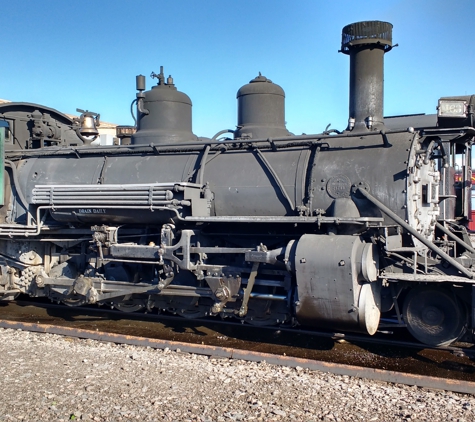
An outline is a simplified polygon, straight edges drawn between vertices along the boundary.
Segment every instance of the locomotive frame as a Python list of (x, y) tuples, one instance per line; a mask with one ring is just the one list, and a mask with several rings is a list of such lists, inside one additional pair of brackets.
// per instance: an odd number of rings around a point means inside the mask
[[(76, 121), (41, 105), (19, 103), (0, 106), (0, 143), (4, 148), (4, 174), (0, 223), (0, 293), (3, 300), (11, 300), (20, 293), (49, 298), (73, 306), (91, 303), (110, 305), (127, 312), (156, 308), (192, 318), (214, 315), (237, 318), (253, 324), (298, 324), (371, 334), (389, 328), (406, 327), (417, 340), (430, 345), (445, 345), (462, 338), (473, 343), (475, 320), (474, 250), (465, 227), (470, 216), (471, 146), (474, 140), (473, 116), (474, 96), (442, 98), (431, 124), (414, 119), (392, 120), (390, 128), (383, 116), (383, 55), (392, 49), (392, 24), (371, 20), (347, 25), (342, 32), (342, 52), (350, 56), (350, 121), (346, 130), (294, 136), (285, 127), (283, 90), (261, 74), (238, 91), (238, 130), (223, 130), (210, 139), (198, 137), (191, 132), (191, 102), (161, 70), (157, 85), (145, 92), (145, 77), (137, 76), (137, 122), (134, 128), (120, 127), (121, 146), (88, 146), (100, 116), (87, 110)], [(455, 168), (460, 160), (463, 170), (462, 180), (455, 181)], [(232, 132), (232, 138), (221, 137)]]

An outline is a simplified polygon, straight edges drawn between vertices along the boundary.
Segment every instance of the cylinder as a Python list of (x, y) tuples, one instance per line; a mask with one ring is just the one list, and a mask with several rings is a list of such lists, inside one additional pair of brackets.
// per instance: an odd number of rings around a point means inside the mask
[(296, 278), (298, 298), (295, 304), (296, 317), (299, 323), (303, 325), (314, 326), (319, 324), (328, 328), (339, 329), (374, 334), (378, 327), (380, 316), (380, 285), (377, 280), (379, 258), (376, 246), (356, 236), (336, 236), (305, 234), (297, 241), (295, 249), (291, 253), (291, 261)]
[(146, 82), (145, 81), (145, 76), (143, 75), (137, 75), (136, 78), (136, 89), (139, 91), (143, 91), (146, 89), (145, 86)]
[(344, 27), (342, 33), (342, 52), (350, 56), (350, 84), (349, 115), (350, 121), (354, 120), (354, 130), (371, 130), (380, 129), (383, 125), (383, 106), (384, 94), (383, 90), (384, 76), (384, 53), (392, 50), (392, 25), (386, 22), (374, 21), (367, 21), (350, 24)]
[(285, 126), (285, 93), (281, 87), (260, 74), (249, 83), (241, 87), (237, 92), (238, 108), (238, 120), (237, 129), (235, 132), (235, 138), (241, 138), (264, 139), (290, 135)]

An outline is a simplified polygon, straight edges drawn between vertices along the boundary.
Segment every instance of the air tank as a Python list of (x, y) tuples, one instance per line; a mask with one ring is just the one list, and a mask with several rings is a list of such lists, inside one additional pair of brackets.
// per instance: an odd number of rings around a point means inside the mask
[(185, 93), (178, 91), (173, 82), (173, 80), (170, 75), (165, 83), (163, 71), (163, 67), (161, 67), (159, 76), (152, 72), (151, 76), (158, 79), (158, 83), (149, 91), (145, 91), (145, 78), (141, 75), (137, 76), (137, 126), (137, 131), (132, 137), (132, 144), (162, 144), (192, 142), (197, 141), (197, 137), (192, 133), (192, 115), (191, 111), (192, 103), (190, 99)]
[(287, 130), (285, 126), (285, 93), (281, 87), (259, 73), (259, 76), (250, 81), (250, 83), (243, 86), (237, 91), (238, 109), (238, 120), (237, 129), (234, 134), (235, 138), (243, 138), (262, 139), (292, 135)]

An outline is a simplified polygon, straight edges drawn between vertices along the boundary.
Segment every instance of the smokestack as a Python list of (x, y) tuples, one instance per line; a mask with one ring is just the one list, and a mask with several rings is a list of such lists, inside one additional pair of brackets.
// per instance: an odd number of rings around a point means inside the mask
[(384, 54), (392, 49), (392, 23), (378, 21), (365, 21), (351, 24), (344, 27), (342, 31), (342, 47), (340, 51), (350, 56), (350, 86), (349, 119), (348, 130), (358, 131), (379, 130), (384, 127), (383, 118), (383, 110)]

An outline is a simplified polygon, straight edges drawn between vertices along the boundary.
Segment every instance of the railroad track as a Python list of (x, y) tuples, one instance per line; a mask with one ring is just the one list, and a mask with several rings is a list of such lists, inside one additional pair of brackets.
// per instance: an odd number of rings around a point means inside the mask
[(304, 368), (388, 382), (405, 384), (471, 394), (475, 393), (475, 355), (472, 348), (462, 347), (427, 349), (418, 344), (391, 340), (333, 333), (288, 330), (284, 328), (269, 328), (246, 326), (215, 321), (195, 321), (164, 315), (142, 314), (129, 314), (101, 308), (71, 308), (43, 303), (19, 302), (0, 306), (0, 327), (55, 334), (72, 337), (172, 350), (224, 358), (240, 359), (252, 361), (264, 361), (273, 364)]

